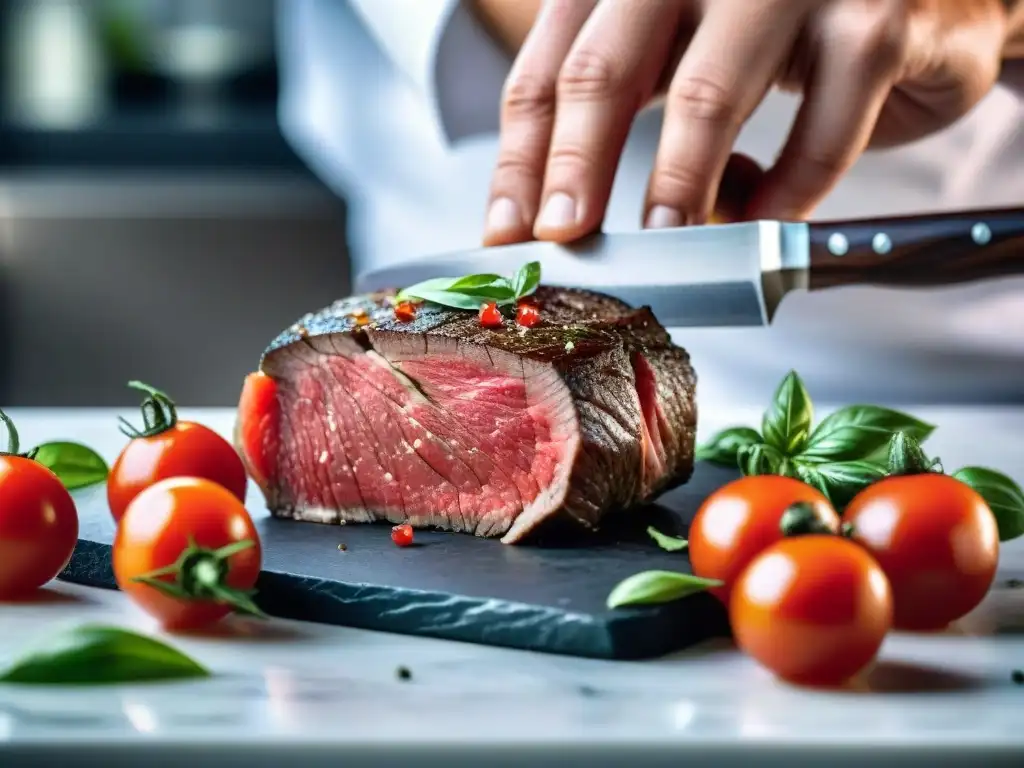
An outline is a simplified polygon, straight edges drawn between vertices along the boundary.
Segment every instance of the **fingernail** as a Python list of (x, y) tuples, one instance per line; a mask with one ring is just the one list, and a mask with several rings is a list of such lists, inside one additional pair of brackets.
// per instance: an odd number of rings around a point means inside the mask
[(536, 222), (537, 228), (554, 229), (560, 229), (570, 227), (576, 222), (576, 205), (574, 199), (560, 191), (549, 196)]
[(679, 211), (662, 205), (655, 205), (650, 210), (647, 215), (645, 223), (645, 228), (650, 229), (674, 228), (683, 226), (683, 218)]
[(488, 211), (486, 222), (486, 228), (489, 233), (498, 233), (507, 232), (518, 228), (523, 224), (518, 205), (511, 199), (504, 196), (493, 201)]

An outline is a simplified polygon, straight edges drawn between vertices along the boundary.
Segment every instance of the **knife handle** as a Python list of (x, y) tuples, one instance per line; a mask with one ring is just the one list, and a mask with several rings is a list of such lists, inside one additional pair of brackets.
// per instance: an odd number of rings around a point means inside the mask
[(810, 255), (809, 286), (811, 290), (847, 285), (922, 286), (947, 286), (998, 277), (1024, 274), (1024, 209), (1007, 208), (864, 220), (814, 222), (809, 225)]

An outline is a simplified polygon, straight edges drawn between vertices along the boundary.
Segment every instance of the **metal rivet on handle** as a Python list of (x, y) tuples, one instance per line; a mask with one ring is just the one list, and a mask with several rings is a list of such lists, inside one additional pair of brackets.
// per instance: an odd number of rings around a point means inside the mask
[(971, 236), (973, 241), (979, 245), (984, 245), (990, 242), (992, 237), (991, 229), (985, 223), (979, 222), (974, 225), (971, 230)]
[(892, 242), (889, 236), (885, 233), (879, 232), (872, 238), (872, 247), (875, 252), (879, 254), (884, 254), (889, 253), (892, 249)]
[(843, 256), (849, 251), (849, 243), (847, 238), (842, 233), (836, 232), (829, 236), (827, 243), (827, 247), (830, 253), (836, 256)]

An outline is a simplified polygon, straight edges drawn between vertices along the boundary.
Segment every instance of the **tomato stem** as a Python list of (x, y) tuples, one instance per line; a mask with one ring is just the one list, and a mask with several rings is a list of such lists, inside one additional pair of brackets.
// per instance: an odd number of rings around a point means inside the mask
[[(133, 581), (145, 584), (178, 599), (186, 600), (211, 601), (229, 605), (239, 612), (262, 618), (267, 618), (252, 598), (256, 590), (238, 590), (225, 583), (230, 570), (228, 558), (255, 545), (253, 540), (238, 541), (215, 550), (201, 547), (191, 539), (174, 564), (135, 577)], [(166, 580), (166, 576), (174, 576), (174, 582)]]
[(890, 440), (888, 458), (888, 476), (903, 476), (943, 472), (941, 462), (938, 458), (929, 459), (922, 449), (920, 442), (911, 435), (903, 431), (897, 431)]
[(38, 447), (35, 447), (24, 453), (20, 453), (20, 436), (12, 419), (0, 408), (0, 423), (4, 428), (7, 434), (7, 443), (6, 450), (0, 451), (0, 456), (15, 456), (28, 459), (35, 459), (38, 452)]
[(835, 533), (819, 516), (815, 507), (812, 503), (804, 501), (798, 501), (787, 508), (780, 519), (780, 529), (783, 536), (790, 537), (811, 534), (830, 534)]
[(18, 455), (20, 447), (20, 440), (18, 432), (14, 423), (4, 411), (0, 408), (0, 422), (4, 427), (7, 434), (7, 445), (5, 451), (0, 451), (0, 455)]
[(147, 395), (140, 407), (142, 412), (144, 428), (141, 430), (137, 429), (123, 417), (119, 417), (120, 431), (131, 439), (152, 437), (172, 429), (177, 423), (177, 413), (175, 403), (166, 393), (140, 381), (134, 380), (128, 382), (127, 387), (143, 392)]

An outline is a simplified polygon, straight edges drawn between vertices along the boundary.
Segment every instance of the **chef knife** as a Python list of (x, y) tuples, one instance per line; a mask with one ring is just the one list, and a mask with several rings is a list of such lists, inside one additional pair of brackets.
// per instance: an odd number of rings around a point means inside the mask
[(425, 279), (485, 272), (512, 275), (526, 261), (540, 261), (543, 283), (593, 290), (612, 295), (634, 306), (648, 305), (665, 327), (770, 325), (781, 300), (791, 291), (862, 285), (901, 287), (939, 287), (1024, 273), (1024, 209), (994, 209), (874, 219), (800, 223), (769, 220), (612, 234), (597, 234), (568, 245), (538, 242), (471, 250), (395, 263), (357, 277), (356, 288), (360, 292), (406, 287)]

